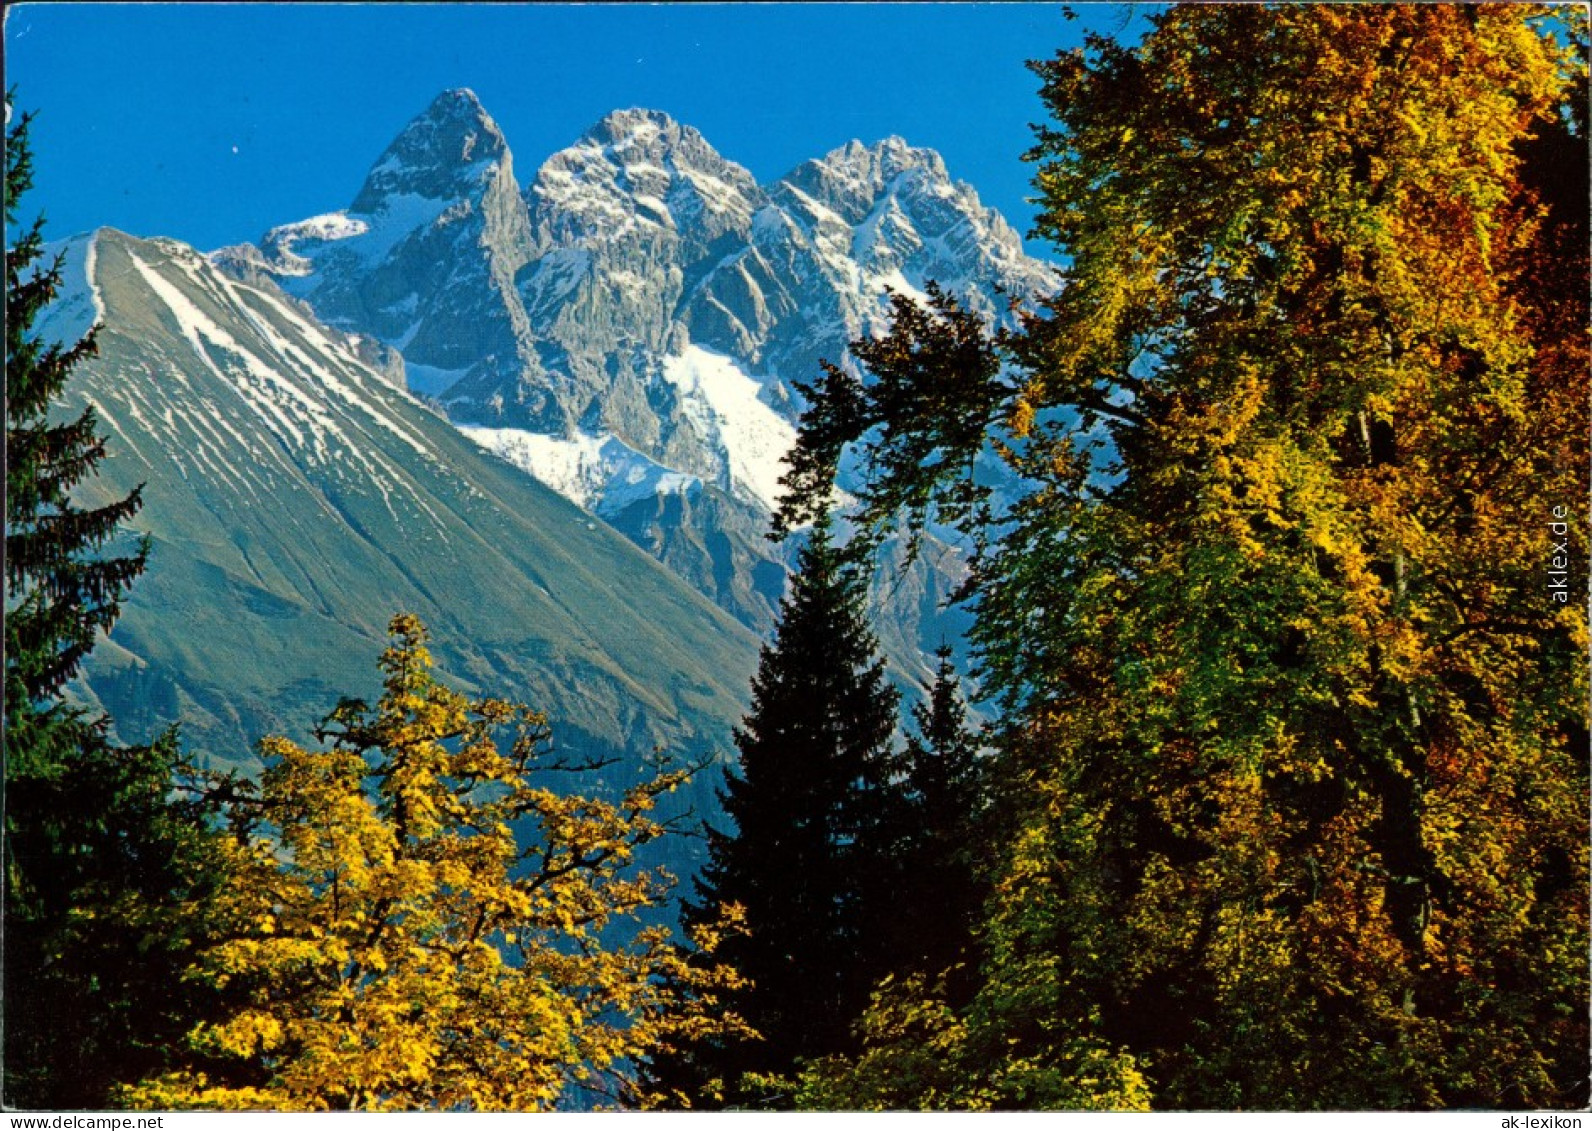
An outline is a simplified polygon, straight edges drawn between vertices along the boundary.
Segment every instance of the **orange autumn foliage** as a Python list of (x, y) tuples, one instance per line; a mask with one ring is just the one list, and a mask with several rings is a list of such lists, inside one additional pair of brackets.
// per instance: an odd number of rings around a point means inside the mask
[[(896, 513), (949, 515), (983, 546), (971, 588), (985, 673), (1002, 706), (1003, 857), (986, 923), (983, 985), (954, 1028), (963, 1089), (934, 1088), (969, 1106), (1077, 1106), (1081, 1073), (1118, 1098), (1141, 1073), (1150, 1103), (1165, 1108), (1563, 1107), (1587, 1102), (1587, 576), (1588, 356), (1585, 81), (1584, 10), (1488, 5), (1184, 5), (1159, 14), (1136, 48), (1101, 40), (1036, 66), (1054, 122), (1035, 150), (1042, 231), (1067, 258), (1062, 289), (1016, 334), (980, 339), (976, 320), (937, 292), (926, 307), (900, 299), (892, 335), (853, 346), (868, 379), (830, 373), (805, 424), (786, 518), (794, 519), (848, 441), (872, 473), (860, 514), (877, 531)], [(967, 472), (978, 448), (998, 452), (1023, 485), (1007, 512)], [(854, 1065), (827, 1064), (809, 1083), (831, 1098), (880, 1066), (877, 1047)], [(862, 1020), (883, 1041), (903, 1002), (887, 998)], [(936, 423), (947, 416), (984, 426), (970, 441)], [(1555, 586), (1556, 561), (1577, 588)]]

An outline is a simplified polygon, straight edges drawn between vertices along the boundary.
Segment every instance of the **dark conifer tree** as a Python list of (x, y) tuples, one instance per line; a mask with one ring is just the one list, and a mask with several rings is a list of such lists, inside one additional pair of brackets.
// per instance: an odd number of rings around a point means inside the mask
[(736, 733), (741, 767), (727, 771), (721, 798), (734, 830), (710, 832), (710, 860), (697, 883), (698, 900), (686, 906), (687, 924), (712, 922), (721, 904), (738, 903), (745, 909), (746, 935), (727, 938), (716, 954), (753, 983), (726, 1002), (762, 1036), (760, 1041), (716, 1042), (693, 1050), (689, 1065), (670, 1067), (663, 1074), (702, 1107), (717, 1103), (780, 1106), (780, 1097), (741, 1086), (745, 1073), (788, 1077), (799, 1059), (833, 1053), (851, 1046), (850, 1028), (889, 957), (870, 928), (889, 881), (889, 864), (878, 851), (899, 788), (890, 781), (898, 695), (887, 683), (874, 636), (866, 621), (863, 579), (833, 544), (827, 521), (821, 521), (804, 547), (774, 641), (764, 647), (753, 685), (753, 707)]
[(32, 162), (27, 133), (31, 115), (23, 115), (7, 134), (4, 214), (9, 238), (6, 254), (6, 531), (5, 704), (7, 760), (18, 770), (63, 755), (77, 744), (81, 717), (56, 698), (93, 646), (97, 632), (108, 630), (117, 618), (121, 597), (146, 565), (147, 545), (123, 555), (102, 553), (141, 506), (140, 490), (99, 508), (82, 508), (71, 499), (72, 489), (91, 475), (106, 452), (92, 406), (69, 421), (49, 418), (75, 365), (96, 354), (95, 330), (73, 345), (45, 341), (34, 331), (35, 322), (60, 289), (62, 260), (41, 264), (43, 217), (18, 233), (18, 199), (32, 186)]
[(71, 496), (106, 454), (92, 408), (67, 421), (51, 417), (74, 366), (95, 353), (94, 333), (69, 346), (42, 340), (34, 326), (61, 286), (61, 261), (42, 264), (42, 219), (19, 231), (16, 205), (32, 181), (26, 115), (8, 131), (5, 159), (6, 285), (5, 775), (3, 879), (4, 1075), (0, 1101), (10, 1108), (98, 1108), (110, 1103), (112, 1085), (148, 1074), (192, 1022), (192, 1007), (178, 981), (179, 955), (196, 920), (184, 910), (216, 876), (202, 864), (207, 833), (202, 807), (171, 800), (177, 743), (170, 736), (151, 746), (126, 748), (107, 739), (108, 720), (91, 716), (60, 697), (101, 631), (110, 629), (129, 585), (145, 567), (147, 544), (115, 552), (123, 524), (140, 509), (139, 492), (98, 508), (83, 508)]
[[(882, 904), (880, 930), (895, 957), (894, 970), (936, 974), (972, 960), (973, 929), (986, 892), (980, 865), (980, 854), (990, 851), (980, 823), (985, 809), (979, 734), (968, 726), (966, 705), (948, 647), (941, 646), (936, 677), (926, 700), (912, 707), (915, 732), (907, 736), (898, 774), (905, 802), (897, 808), (902, 820), (893, 852), (898, 879), (891, 899)], [(972, 976), (965, 966), (950, 982), (956, 987)]]

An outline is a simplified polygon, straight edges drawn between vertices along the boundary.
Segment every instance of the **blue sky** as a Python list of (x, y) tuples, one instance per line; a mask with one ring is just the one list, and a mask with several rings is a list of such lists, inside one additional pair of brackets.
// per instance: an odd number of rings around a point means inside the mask
[(23, 214), (45, 210), (49, 239), (107, 224), (141, 236), (168, 235), (207, 249), (256, 237), (275, 224), (346, 206), (388, 141), (443, 88), (470, 86), (505, 131), (523, 184), (547, 155), (570, 143), (612, 108), (658, 108), (701, 130), (716, 148), (766, 181), (855, 137), (870, 142), (893, 133), (943, 152), (953, 176), (968, 180), (1025, 233), (1032, 219), (1028, 167), (1019, 160), (1043, 111), (1025, 61), (1077, 42), (1086, 26), (1112, 33), (1126, 26), (1136, 9), (1120, 4), (1082, 5), (1069, 23), (1058, 4), (347, 5), (24, 4), (7, 7), (5, 30), (7, 85), (16, 87), (20, 107), (39, 111), (32, 132), (37, 181)]

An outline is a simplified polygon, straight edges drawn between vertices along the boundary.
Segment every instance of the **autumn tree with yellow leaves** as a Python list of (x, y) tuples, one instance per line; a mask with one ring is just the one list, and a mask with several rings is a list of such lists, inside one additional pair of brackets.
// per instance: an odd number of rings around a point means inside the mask
[(278, 737), (261, 744), (266, 770), (257, 785), (229, 782), (232, 835), (223, 851), (232, 882), (212, 913), (213, 938), (187, 976), (219, 990), (233, 1006), (223, 1021), (199, 1025), (190, 1036), (186, 1067), (131, 1088), (124, 1098), (137, 1107), (302, 1110), (544, 1110), (569, 1100), (645, 1105), (627, 1067), (634, 1058), (736, 1023), (715, 1011), (715, 990), (734, 986), (735, 976), (710, 964), (684, 964), (665, 927), (639, 925), (637, 915), (657, 905), (666, 889), (659, 875), (636, 868), (636, 852), (668, 830), (654, 814), (656, 800), (684, 780), (686, 770), (661, 772), (609, 802), (537, 785), (540, 772), (556, 770), (543, 715), (494, 698), (471, 701), (434, 680), (423, 625), (405, 614), (391, 623), (392, 643), (380, 660), (385, 690), (377, 705), (344, 700), (318, 732), (326, 748), (315, 752)]
[[(952, 1011), (924, 978), (882, 988), (861, 1024), (867, 1052), (810, 1069), (804, 1095), (818, 1106), (1281, 1108), (1564, 1107), (1588, 1102), (1587, 616), (1584, 590), (1565, 595), (1554, 580), (1586, 577), (1588, 425), (1585, 10), (1545, 5), (1182, 5), (1158, 14), (1136, 47), (1101, 39), (1036, 66), (1053, 120), (1035, 150), (1041, 231), (1064, 254), (1063, 287), (1016, 333), (992, 337), (950, 298), (897, 302), (893, 333), (853, 346), (866, 376), (828, 371), (804, 422), (785, 522), (823, 504), (840, 450), (853, 443), (872, 478), (859, 493), (861, 523), (881, 533), (902, 513), (959, 521), (981, 549), (971, 587), (982, 668), (1003, 710), (993, 778), (1000, 842), (976, 999)], [(993, 450), (1023, 484), (1007, 512), (971, 470)]]

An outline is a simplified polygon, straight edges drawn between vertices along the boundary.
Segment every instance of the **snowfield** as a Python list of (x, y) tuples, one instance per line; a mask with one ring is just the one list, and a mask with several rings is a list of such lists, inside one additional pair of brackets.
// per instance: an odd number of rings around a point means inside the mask
[(663, 358), (663, 377), (680, 392), (683, 412), (707, 439), (716, 439), (726, 456), (732, 489), (772, 510), (776, 508), (781, 492), (779, 480), (787, 471), (785, 460), (796, 441), (796, 429), (758, 397), (763, 385), (727, 357), (693, 345), (687, 347), (683, 356)]
[(582, 433), (567, 439), (518, 429), (457, 425), (467, 438), (527, 473), (585, 510), (605, 516), (617, 513), (633, 502), (653, 496), (690, 493), (702, 485), (698, 478), (663, 467), (608, 434), (594, 436)]

